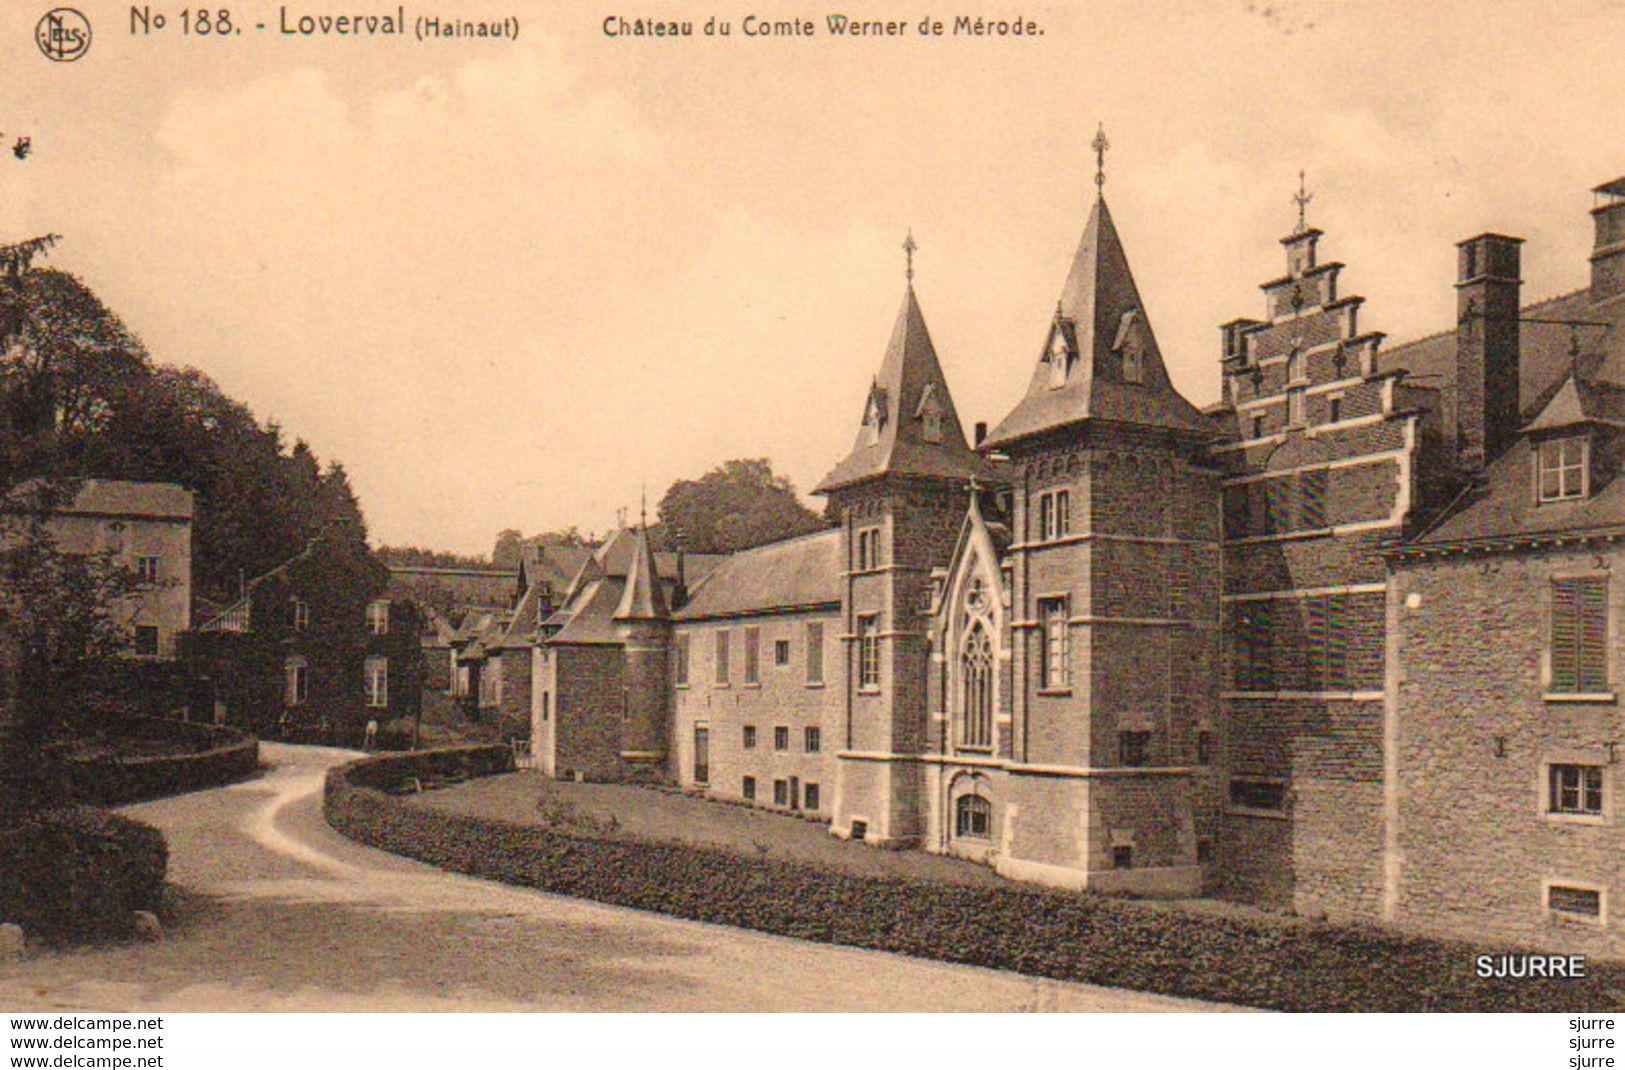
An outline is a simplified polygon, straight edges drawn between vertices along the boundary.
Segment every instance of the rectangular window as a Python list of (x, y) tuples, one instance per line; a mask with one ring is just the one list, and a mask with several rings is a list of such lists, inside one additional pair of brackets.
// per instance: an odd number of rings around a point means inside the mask
[(744, 725), (742, 731), (742, 748), (748, 750), (755, 749), (757, 741), (757, 731), (755, 725)]
[(746, 776), (742, 778), (742, 797), (748, 801), (754, 801), (756, 798), (756, 781), (754, 777), (750, 776)]
[(789, 666), (791, 645), (789, 640), (780, 639), (774, 641), (774, 666), (779, 667)]
[(1329, 473), (1325, 468), (1301, 473), (1299, 480), (1299, 512), (1301, 525), (1308, 529), (1322, 529), (1328, 526), (1326, 503)]
[(1554, 912), (1595, 919), (1601, 916), (1601, 894), (1600, 890), (1553, 884), (1547, 888), (1547, 907)]
[(1150, 744), (1151, 732), (1142, 730), (1119, 732), (1120, 758), (1120, 765), (1128, 767), (1142, 767), (1149, 764), (1150, 756)]
[(1112, 847), (1112, 857), (1113, 867), (1119, 869), (1128, 869), (1133, 867), (1133, 845), (1119, 845)]
[(783, 807), (789, 805), (789, 794), (788, 781), (781, 779), (775, 779), (773, 791), (774, 798), (773, 800), (775, 805)]
[(702, 725), (695, 725), (694, 731), (693, 780), (698, 784), (709, 784), (709, 735), (708, 726)]
[(729, 678), (730, 632), (724, 629), (715, 633), (715, 683), (719, 685), (728, 685)]
[(1215, 740), (1213, 731), (1204, 730), (1197, 732), (1196, 749), (1197, 765), (1207, 766), (1212, 764), (1215, 756)]
[(1603, 811), (1603, 771), (1601, 766), (1572, 764), (1552, 764), (1549, 770), (1549, 812), (1559, 814), (1588, 815), (1601, 815)]
[(818, 784), (814, 782), (808, 782), (804, 788), (804, 808), (809, 811), (818, 811), (820, 804), (820, 789)]
[(1307, 687), (1312, 690), (1330, 691), (1347, 690), (1350, 686), (1348, 658), (1348, 607), (1346, 594), (1334, 594), (1305, 599), (1307, 618)]
[(744, 683), (749, 684), (757, 684), (760, 680), (760, 627), (751, 626), (744, 629)]
[(1289, 426), (1301, 426), (1306, 422), (1305, 411), (1305, 388), (1299, 387), (1288, 390), (1288, 420)]
[(879, 618), (875, 615), (865, 615), (858, 618), (859, 690), (878, 690), (880, 685), (880, 655)]
[(674, 673), (676, 686), (685, 687), (689, 684), (690, 650), (690, 637), (686, 634), (679, 634), (675, 640), (675, 660)]
[(1229, 787), (1230, 804), (1234, 807), (1242, 809), (1278, 812), (1285, 812), (1286, 786), (1283, 781), (1236, 778), (1231, 780)]
[(1547, 502), (1582, 498), (1585, 491), (1585, 464), (1586, 440), (1582, 435), (1541, 442), (1538, 447), (1539, 487), (1539, 501)]
[(821, 749), (821, 729), (816, 726), (807, 726), (804, 731), (804, 748), (807, 753), (819, 753)]
[(1064, 488), (1039, 494), (1039, 536), (1041, 541), (1049, 541), (1066, 537), (1070, 534), (1070, 492)]
[(302, 705), (307, 701), (309, 692), (309, 672), (307, 663), (301, 658), (292, 658), (285, 665), (285, 705), (290, 706)]
[(1274, 689), (1273, 650), (1274, 606), (1269, 600), (1239, 604), (1236, 619), (1237, 623), (1235, 647), (1234, 684), (1238, 691), (1269, 691)]
[(543, 722), (547, 722), (550, 718), (550, 692), (544, 690), (541, 694), (541, 718)]
[(1038, 605), (1040, 620), (1043, 630), (1040, 658), (1041, 687), (1050, 690), (1066, 689), (1069, 685), (1069, 652), (1068, 599), (1064, 597), (1039, 599)]
[(152, 585), (159, 582), (161, 561), (159, 556), (142, 556), (137, 558), (137, 578), (139, 583), (146, 585)]
[(389, 613), (389, 605), (387, 601), (380, 600), (369, 603), (366, 608), (366, 625), (369, 633), (375, 635), (383, 635), (388, 633)]
[(1265, 425), (1265, 415), (1262, 413), (1255, 413), (1252, 418), (1252, 432), (1251, 437), (1256, 439), (1265, 437), (1266, 430)]
[(1290, 530), (1293, 513), (1293, 482), (1286, 478), (1277, 478), (1266, 481), (1264, 488), (1265, 498), (1265, 512), (1263, 529), (1265, 533), (1282, 533)]
[(1555, 693), (1586, 694), (1604, 693), (1608, 690), (1607, 643), (1608, 625), (1607, 578), (1599, 577), (1553, 579), (1550, 639), (1550, 690)]
[(881, 533), (880, 528), (874, 527), (861, 530), (857, 533), (858, 544), (857, 551), (857, 571), (878, 570), (881, 566)]
[(807, 659), (806, 664), (806, 682), (811, 685), (821, 685), (824, 681), (824, 625), (818, 622), (809, 622), (806, 626)]
[(307, 603), (300, 599), (292, 598), (289, 604), (289, 623), (294, 632), (305, 632), (309, 625), (309, 609)]
[(1342, 395), (1334, 395), (1328, 398), (1328, 423), (1335, 423), (1340, 422), (1342, 413)]
[(1203, 837), (1197, 839), (1196, 852), (1197, 863), (1204, 864), (1213, 861), (1213, 842), (1211, 838)]
[(134, 630), (134, 653), (138, 656), (155, 657), (159, 652), (159, 630), (157, 626), (147, 625), (137, 625)]
[(774, 730), (774, 747), (775, 751), (786, 751), (789, 747), (790, 732), (788, 726), (776, 726)]
[(384, 708), (388, 706), (388, 674), (387, 659), (383, 657), (368, 657), (364, 663), (366, 703), (369, 708)]

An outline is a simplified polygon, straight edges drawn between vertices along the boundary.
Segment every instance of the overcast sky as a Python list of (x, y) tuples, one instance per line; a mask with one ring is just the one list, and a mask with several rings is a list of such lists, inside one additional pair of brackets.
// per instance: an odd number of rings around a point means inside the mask
[[(767, 456), (805, 492), (848, 448), (904, 290), (902, 237), (914, 228), (919, 299), (965, 423), (999, 420), (1024, 388), (1094, 194), (1091, 139), (1102, 120), (1110, 139), (1106, 192), (1175, 383), (1198, 405), (1217, 398), (1218, 323), (1262, 311), (1257, 284), (1281, 273), (1299, 168), (1306, 169), (1324, 256), (1348, 262), (1343, 291), (1369, 298), (1361, 322), (1399, 342), (1451, 323), (1454, 242), (1489, 228), (1525, 237), (1526, 296), (1555, 294), (1585, 284), (1592, 185), (1625, 173), (1625, 4), (1553, 3), (1133, 2), (818, 5), (642, 2), (624, 13), (741, 19), (749, 13), (902, 17), (1027, 14), (1045, 30), (1036, 39), (937, 39), (609, 40), (599, 28), (615, 4), (484, 0), (438, 5), (467, 17), (519, 15), (519, 43), (298, 40), (252, 31), (225, 41), (128, 35), (128, 5), (81, 1), (97, 36), (80, 62), (48, 63), (31, 42), (37, 5), (8, 4), (0, 20), (0, 132), (33, 136), (35, 156), (0, 160), (0, 226), (7, 237), (64, 233), (50, 262), (83, 276), (164, 361), (203, 368), (231, 394), (349, 469), (377, 541), (485, 552), (498, 529), (607, 528), (616, 508), (732, 457)], [(312, 0), (292, 12), (391, 11), (395, 5)], [(275, 29), (277, 4), (234, 5)]]

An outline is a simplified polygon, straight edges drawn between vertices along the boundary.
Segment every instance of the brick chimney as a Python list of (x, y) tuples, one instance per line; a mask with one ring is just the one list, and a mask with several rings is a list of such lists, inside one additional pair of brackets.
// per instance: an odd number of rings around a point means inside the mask
[(1520, 238), (1488, 233), (1458, 243), (1458, 321), (1456, 335), (1455, 399), (1458, 461), (1466, 471), (1479, 471), (1505, 447), (1519, 426), (1520, 298)]
[(1597, 202), (1591, 211), (1595, 229), (1594, 249), (1591, 255), (1591, 299), (1594, 304), (1625, 293), (1625, 176), (1593, 189)]

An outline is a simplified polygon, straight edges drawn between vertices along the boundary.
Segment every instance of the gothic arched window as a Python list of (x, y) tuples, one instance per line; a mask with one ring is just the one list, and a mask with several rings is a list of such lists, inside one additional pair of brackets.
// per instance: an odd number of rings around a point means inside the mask
[(993, 668), (992, 646), (987, 630), (980, 621), (971, 626), (966, 637), (961, 657), (962, 700), (960, 714), (959, 741), (962, 746), (975, 747), (990, 747), (992, 738)]

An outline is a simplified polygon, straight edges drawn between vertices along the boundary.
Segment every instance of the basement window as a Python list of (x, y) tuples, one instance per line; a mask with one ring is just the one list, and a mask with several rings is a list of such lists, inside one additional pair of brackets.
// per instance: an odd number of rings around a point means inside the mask
[(1552, 914), (1594, 921), (1600, 920), (1602, 912), (1602, 893), (1600, 889), (1558, 884), (1547, 886), (1546, 906)]

